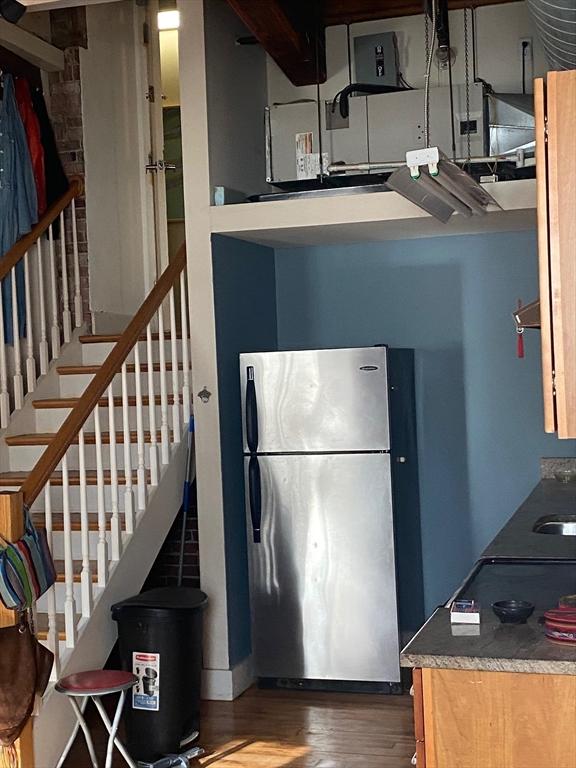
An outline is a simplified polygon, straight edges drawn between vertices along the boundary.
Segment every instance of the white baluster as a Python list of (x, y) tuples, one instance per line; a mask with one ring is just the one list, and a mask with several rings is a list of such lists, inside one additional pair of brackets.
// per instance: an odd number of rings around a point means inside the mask
[(83, 314), (80, 271), (79, 256), (77, 229), (76, 206), (74, 197), (71, 202), (71, 216), (72, 234), (73, 248), (74, 270), (74, 307), (75, 327), (81, 327), (83, 319)]
[(16, 411), (23, 407), (24, 392), (22, 370), (22, 363), (18, 309), (18, 303), (16, 277), (16, 268), (12, 268), (11, 273), (12, 316), (13, 345), (14, 355), (14, 368), (15, 370), (13, 378), (14, 396), (14, 407)]
[(183, 408), (184, 424), (188, 425), (191, 413), (190, 398), (190, 362), (188, 330), (188, 306), (187, 299), (185, 267), (180, 274), (181, 319), (182, 349), (183, 373), (183, 383), (182, 390)]
[(163, 465), (169, 464), (169, 451), (170, 435), (168, 423), (168, 404), (166, 374), (165, 337), (164, 330), (163, 309), (161, 305), (158, 311), (159, 348), (160, 366), (160, 386), (161, 408), (161, 460)]
[[(59, 642), (59, 633), (57, 625), (56, 592), (56, 587), (52, 586), (47, 593), (47, 603), (48, 625), (47, 645), (54, 655), (54, 663), (52, 671), (52, 679), (57, 680), (60, 675)], [(53, 526), (51, 496), (51, 484), (48, 480), (44, 490), (45, 514), (45, 524), (47, 541), (50, 551), (53, 552)]]
[(132, 534), (134, 530), (134, 499), (132, 469), (129, 412), (129, 403), (126, 362), (124, 363), (121, 370), (122, 392), (123, 436), (124, 452), (124, 466), (125, 488), (124, 507), (125, 529), (128, 534)]
[(111, 523), (111, 542), (112, 560), (117, 562), (120, 558), (121, 552), (121, 530), (119, 514), (118, 472), (117, 469), (117, 448), (115, 418), (114, 399), (111, 384), (108, 388), (108, 412), (109, 434), (110, 473), (111, 505), (112, 512)]
[(100, 421), (100, 406), (96, 405), (94, 411), (95, 436), (96, 454), (97, 490), (98, 529), (99, 533), (97, 551), (98, 573), (98, 584), (101, 588), (106, 586), (108, 571), (108, 548), (106, 534), (107, 523), (106, 519), (104, 477), (102, 447), (102, 439)]
[(62, 286), (63, 314), (63, 330), (64, 342), (70, 342), (72, 331), (72, 318), (70, 309), (67, 261), (66, 244), (65, 223), (64, 210), (60, 214), (60, 236), (61, 258)]
[(159, 478), (158, 467), (158, 455), (157, 438), (156, 415), (156, 403), (154, 379), (154, 367), (151, 324), (148, 324), (146, 331), (147, 365), (148, 367), (148, 401), (150, 440), (149, 455), (150, 459), (149, 463), (150, 467), (150, 484), (157, 487)]
[(26, 330), (27, 352), (26, 367), (27, 389), (28, 393), (34, 391), (36, 382), (36, 364), (34, 354), (32, 311), (30, 281), (29, 256), (27, 251), (24, 256), (25, 299), (26, 305)]
[(54, 240), (53, 237), (53, 228), (51, 224), (48, 229), (49, 235), (49, 252), (51, 283), (52, 317), (51, 336), (52, 359), (58, 358), (60, 353), (60, 331), (58, 317), (58, 296)]
[(40, 371), (41, 375), (45, 375), (48, 371), (49, 361), (49, 347), (47, 337), (46, 309), (44, 279), (44, 267), (42, 254), (41, 239), (40, 237), (36, 243), (37, 251), (38, 273), (39, 307), (40, 319), (40, 341), (39, 345), (40, 367)]
[(91, 616), (93, 604), (93, 587), (90, 556), (90, 533), (89, 518), (87, 504), (87, 488), (85, 454), (85, 443), (84, 430), (80, 429), (78, 437), (79, 447), (79, 474), (81, 537), (82, 560), (81, 583), (82, 607), (82, 616), (88, 618)]
[(3, 284), (0, 280), (0, 427), (3, 428), (7, 427), (10, 416), (10, 398), (8, 390), (8, 376), (4, 320), (3, 292), (2, 290)]
[(139, 349), (138, 341), (134, 348), (135, 376), (136, 398), (137, 441), (137, 452), (138, 456), (137, 473), (138, 507), (139, 510), (144, 510), (146, 506), (146, 490), (145, 445), (144, 437), (143, 416), (142, 387), (141, 386), (141, 369)]
[(66, 454), (62, 459), (61, 465), (62, 471), (62, 482), (64, 545), (65, 593), (65, 602), (64, 606), (66, 641), (66, 648), (74, 648), (76, 643), (76, 609), (74, 591), (74, 567), (72, 553), (72, 532), (69, 497), (69, 479), (67, 457)]
[(172, 413), (173, 439), (173, 443), (180, 443), (181, 439), (180, 389), (179, 386), (179, 368), (176, 321), (175, 307), (174, 288), (172, 287), (169, 294), (170, 330), (171, 353), (172, 391), (173, 398)]

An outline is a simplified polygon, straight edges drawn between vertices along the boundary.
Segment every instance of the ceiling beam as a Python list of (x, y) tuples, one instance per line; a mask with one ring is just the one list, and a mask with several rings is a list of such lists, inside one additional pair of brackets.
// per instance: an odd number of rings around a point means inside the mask
[(326, 81), (326, 63), (324, 25), (315, 23), (314, 13), (310, 13), (310, 3), (305, 0), (265, 0), (227, 0), (230, 5), (249, 30), (281, 68), (294, 85), (307, 85)]
[[(419, 0), (325, 0), (324, 13), (324, 21), (326, 26), (331, 26), (343, 24), (351, 24), (360, 22), (416, 15), (423, 13), (423, 3)], [(463, 0), (448, 0), (449, 10), (461, 9), (473, 5), (477, 7), (488, 5), (495, 5), (511, 2), (515, 0)]]
[(0, 19), (0, 45), (39, 68), (50, 72), (64, 70), (64, 55), (63, 51), (22, 28), (10, 23), (4, 19)]

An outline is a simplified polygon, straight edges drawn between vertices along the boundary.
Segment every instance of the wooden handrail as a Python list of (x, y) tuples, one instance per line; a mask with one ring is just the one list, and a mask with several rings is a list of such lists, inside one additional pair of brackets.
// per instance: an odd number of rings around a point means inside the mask
[(81, 177), (72, 177), (68, 190), (56, 201), (48, 208), (40, 220), (29, 233), (20, 238), (9, 251), (0, 258), (0, 281), (9, 274), (11, 269), (19, 262), (30, 248), (42, 235), (74, 198), (80, 196), (83, 192), (84, 187)]
[(104, 395), (113, 379), (121, 370), (123, 364), (132, 350), (185, 266), (186, 262), (186, 247), (185, 242), (157, 282), (152, 290), (87, 388), (77, 404), (65, 421), (52, 441), (38, 461), (21, 488), (25, 504), (30, 506), (41, 492), (94, 409)]

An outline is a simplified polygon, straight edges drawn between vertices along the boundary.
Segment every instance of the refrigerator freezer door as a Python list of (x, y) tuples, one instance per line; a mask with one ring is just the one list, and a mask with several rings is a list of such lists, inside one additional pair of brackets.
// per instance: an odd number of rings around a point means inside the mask
[(383, 347), (268, 353), (248, 353), (240, 355), (244, 441), (244, 453), (255, 452), (254, 445), (248, 446), (247, 424), (257, 419), (258, 453), (294, 453), (389, 450), (387, 370), (387, 350)]
[[(261, 481), (261, 543), (254, 543), (251, 515), (248, 510), (248, 541), (250, 566), (253, 652), (257, 676), (329, 680), (396, 682), (400, 680), (390, 465), (388, 453), (258, 457)], [(247, 457), (246, 468), (247, 497), (249, 488)]]

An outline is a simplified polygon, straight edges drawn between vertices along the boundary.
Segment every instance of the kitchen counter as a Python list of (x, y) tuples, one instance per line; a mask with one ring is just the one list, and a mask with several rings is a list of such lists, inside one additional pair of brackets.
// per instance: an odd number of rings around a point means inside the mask
[[(448, 607), (439, 608), (401, 653), (401, 665), (407, 667), (438, 668), (576, 675), (576, 647), (565, 647), (551, 642), (545, 638), (543, 628), (538, 622), (544, 609), (537, 609), (526, 625), (514, 626), (501, 625), (489, 606), (482, 608), (479, 634), (455, 634), (459, 632), (472, 633), (471, 625), (458, 625), (456, 629), (451, 625)], [(538, 518), (549, 515), (576, 514), (576, 482), (563, 484), (551, 479), (543, 479), (481, 555), (483, 559), (576, 560), (576, 537), (571, 537), (534, 533), (532, 529)], [(530, 600), (530, 595), (526, 593), (522, 598)]]
[(576, 559), (576, 537), (533, 533), (532, 528), (538, 518), (549, 515), (576, 514), (576, 482), (564, 484), (552, 479), (546, 479), (541, 481), (485, 550), (482, 554), (482, 558), (527, 558), (550, 559)]
[(453, 632), (470, 631), (473, 625), (450, 625), (449, 608), (439, 608), (402, 652), (401, 662), (403, 667), (439, 668), (507, 672), (576, 675), (576, 647), (563, 647), (546, 639), (543, 628), (538, 622), (539, 614), (535, 613), (525, 625), (502, 625), (490, 608), (481, 610), (481, 622), (478, 635), (458, 635)]

